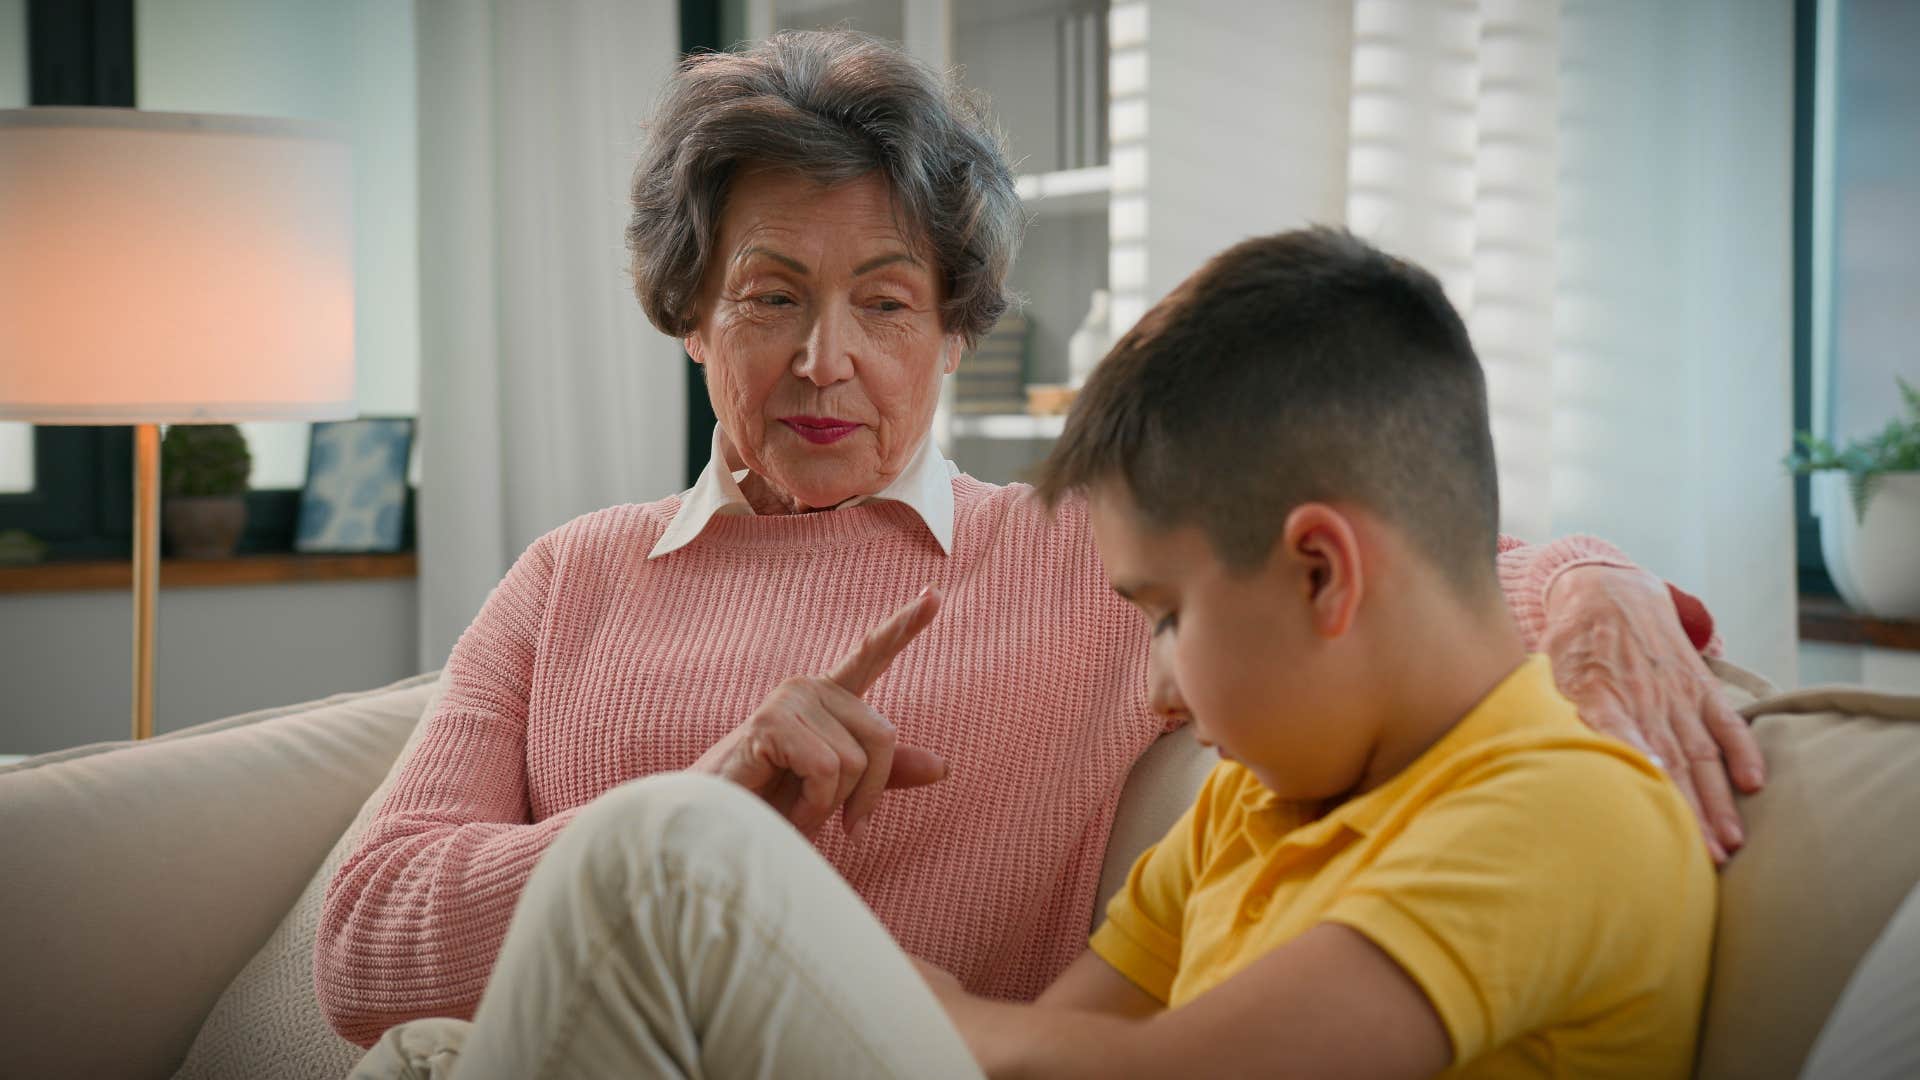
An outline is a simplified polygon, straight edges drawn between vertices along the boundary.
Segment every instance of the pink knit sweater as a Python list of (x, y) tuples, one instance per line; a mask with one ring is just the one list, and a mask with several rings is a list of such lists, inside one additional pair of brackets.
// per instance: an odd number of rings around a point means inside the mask
[[(890, 501), (801, 516), (717, 516), (693, 545), (654, 561), (645, 557), (678, 507), (678, 499), (614, 507), (577, 518), (533, 542), (508, 572), (450, 654), (448, 690), (376, 820), (328, 887), (314, 958), (318, 998), (334, 1027), (364, 1046), (393, 1024), (425, 1015), (472, 1016), (532, 866), (578, 809), (622, 781), (685, 767), (750, 713), (783, 677), (824, 671), (877, 623), (930, 582), (947, 594), (938, 619), (892, 663), (868, 697), (909, 742), (937, 750), (952, 767), (943, 783), (887, 794), (856, 850), (832, 821), (817, 843), (908, 951), (954, 971), (970, 989), (1000, 997), (1031, 998), (1084, 948), (1109, 824), (1132, 762), (1164, 729), (1145, 704), (1146, 625), (1106, 585), (1081, 504), (1068, 504), (1051, 521), (1026, 486), (997, 487), (957, 476), (954, 550), (945, 557), (913, 511)], [(1503, 541), (1501, 580), (1530, 645), (1539, 640), (1544, 589), (1558, 571), (1583, 562), (1625, 563), (1617, 550), (1578, 537), (1537, 548)]]

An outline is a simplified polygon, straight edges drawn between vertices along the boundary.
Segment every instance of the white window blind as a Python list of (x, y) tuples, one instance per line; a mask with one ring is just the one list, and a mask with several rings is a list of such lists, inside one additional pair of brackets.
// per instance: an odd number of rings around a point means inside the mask
[(1467, 323), (1486, 372), (1505, 532), (1542, 538), (1551, 531), (1558, 72), (1558, 5), (1530, 0), (1357, 0), (1354, 7), (1353, 88), (1350, 119), (1348, 223), (1356, 232), (1436, 273)]

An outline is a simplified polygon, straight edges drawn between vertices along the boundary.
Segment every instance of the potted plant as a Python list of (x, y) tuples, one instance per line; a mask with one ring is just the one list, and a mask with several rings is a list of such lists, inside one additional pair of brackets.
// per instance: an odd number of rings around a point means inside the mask
[(1820, 521), (1823, 557), (1837, 590), (1850, 607), (1876, 616), (1898, 618), (1920, 618), (1920, 391), (1897, 377), (1906, 415), (1893, 419), (1880, 431), (1837, 450), (1830, 442), (1803, 431), (1797, 434), (1798, 447), (1787, 463), (1797, 473), (1810, 474), (1810, 507)]
[(163, 498), (163, 537), (175, 558), (224, 558), (232, 555), (246, 524), (245, 494), (252, 461), (244, 437), (234, 424), (196, 425), (176, 424), (169, 427), (161, 444), (161, 470)]

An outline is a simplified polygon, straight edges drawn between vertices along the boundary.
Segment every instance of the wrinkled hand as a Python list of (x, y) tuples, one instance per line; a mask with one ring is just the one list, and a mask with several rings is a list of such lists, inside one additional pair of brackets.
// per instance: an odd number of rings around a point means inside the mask
[(726, 777), (760, 796), (810, 839), (840, 809), (847, 838), (858, 843), (884, 789), (929, 784), (945, 777), (947, 764), (933, 751), (899, 744), (894, 726), (862, 698), (898, 653), (934, 619), (942, 598), (929, 587), (872, 631), (825, 676), (791, 677), (775, 687), (750, 718), (704, 753), (691, 770)]
[(1547, 622), (1543, 642), (1558, 684), (1591, 726), (1621, 739), (1658, 759), (1691, 804), (1715, 862), (1723, 862), (1745, 839), (1731, 788), (1751, 794), (1765, 784), (1765, 764), (1747, 724), (1719, 693), (1719, 685), (1683, 631), (1669, 591), (1661, 580), (1643, 571), (1601, 566), (1582, 566), (1565, 571), (1553, 583), (1546, 598)]

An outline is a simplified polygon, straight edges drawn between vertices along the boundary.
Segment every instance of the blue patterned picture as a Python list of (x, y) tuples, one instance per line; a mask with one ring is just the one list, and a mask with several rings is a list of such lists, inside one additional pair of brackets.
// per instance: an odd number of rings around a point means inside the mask
[(406, 417), (313, 423), (307, 477), (299, 511), (295, 550), (301, 552), (392, 552), (402, 549), (407, 476), (414, 421)]

